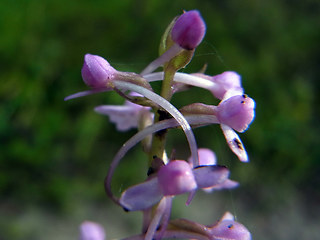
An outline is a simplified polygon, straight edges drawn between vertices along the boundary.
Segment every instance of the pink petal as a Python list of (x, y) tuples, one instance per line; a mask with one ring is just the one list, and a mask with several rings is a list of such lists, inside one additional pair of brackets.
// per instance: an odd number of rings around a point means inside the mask
[(194, 176), (196, 180), (197, 184), (199, 188), (206, 188), (214, 186), (222, 183), (227, 179), (229, 175), (229, 171), (226, 167), (222, 166), (214, 165), (210, 165), (212, 166), (200, 166), (193, 169)]
[(232, 128), (224, 124), (222, 124), (220, 125), (227, 142), (231, 150), (236, 154), (240, 161), (244, 162), (248, 162), (249, 161), (247, 153), (244, 147), (242, 142), (239, 137)]
[(151, 207), (160, 201), (163, 196), (159, 187), (157, 178), (153, 178), (151, 179), (146, 181), (140, 184), (138, 184), (129, 188), (123, 192), (119, 201), (121, 205), (125, 210), (130, 211), (134, 211), (147, 209)]

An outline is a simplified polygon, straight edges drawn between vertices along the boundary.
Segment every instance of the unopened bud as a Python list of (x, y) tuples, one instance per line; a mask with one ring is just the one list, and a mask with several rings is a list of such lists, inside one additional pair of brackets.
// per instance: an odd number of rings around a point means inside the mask
[(192, 10), (184, 13), (178, 18), (175, 24), (172, 29), (171, 36), (172, 40), (176, 43), (181, 47), (188, 50), (191, 50), (197, 47), (200, 43), (204, 37), (206, 30), (206, 26), (198, 10)]
[(107, 87), (108, 83), (114, 78), (114, 76), (117, 72), (108, 62), (108, 61), (101, 57), (96, 55), (86, 54), (84, 58), (84, 63), (81, 71), (82, 77), (85, 83), (89, 86), (93, 88), (102, 88)]

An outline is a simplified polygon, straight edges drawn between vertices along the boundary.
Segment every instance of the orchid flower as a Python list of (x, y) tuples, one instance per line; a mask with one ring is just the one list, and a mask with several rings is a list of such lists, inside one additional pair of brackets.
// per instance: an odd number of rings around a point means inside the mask
[(238, 157), (240, 161), (247, 162), (249, 161), (247, 153), (241, 140), (237, 134), (233, 129), (239, 132), (244, 132), (248, 128), (249, 124), (253, 121), (255, 114), (254, 110), (255, 106), (255, 103), (253, 99), (244, 94), (245, 95), (237, 95), (229, 98), (219, 104), (216, 109), (216, 115), (220, 123), (220, 126), (230, 148)]
[(198, 10), (192, 10), (183, 13), (175, 22), (171, 30), (171, 40), (173, 41), (173, 45), (158, 58), (149, 64), (141, 73), (141, 75), (145, 75), (152, 72), (159, 67), (177, 55), (184, 50), (192, 50), (196, 48), (201, 42), (205, 34), (206, 30), (206, 26)]
[[(137, 127), (139, 131), (123, 144), (112, 160), (105, 181), (105, 189), (108, 196), (117, 204), (127, 211), (143, 211), (142, 234), (128, 238), (126, 240), (160, 240), (164, 238), (177, 238), (207, 240), (251, 240), (251, 236), (248, 230), (241, 224), (235, 221), (233, 215), (227, 212), (221, 219), (212, 225), (208, 226), (183, 219), (170, 220), (172, 202), (175, 196), (188, 193), (187, 205), (191, 202), (198, 189), (208, 192), (224, 189), (230, 189), (240, 185), (229, 178), (230, 171), (225, 167), (217, 164), (215, 153), (209, 149), (202, 148), (198, 149), (192, 128), (200, 127), (212, 124), (219, 124), (227, 141), (228, 145), (241, 161), (248, 162), (248, 156), (239, 137), (236, 132), (243, 132), (248, 128), (255, 116), (255, 101), (245, 94), (241, 84), (241, 76), (234, 71), (227, 71), (215, 76), (209, 76), (202, 73), (189, 74), (177, 72), (188, 64), (194, 55), (195, 49), (203, 40), (206, 30), (206, 26), (198, 10), (185, 11), (173, 20), (166, 29), (161, 40), (159, 50), (159, 57), (150, 63), (140, 74), (119, 71), (112, 67), (106, 59), (96, 55), (86, 54), (81, 72), (82, 78), (89, 89), (66, 97), (65, 100), (113, 90), (126, 100), (123, 105), (101, 105), (94, 108), (96, 112), (108, 116), (111, 122), (115, 123), (118, 130), (125, 131)], [(121, 160), (126, 156), (129, 150), (139, 143), (141, 141), (150, 161), (147, 180), (130, 187), (117, 196), (112, 191), (111, 185), (114, 173)], [(170, 101), (174, 93), (188, 88), (194, 86), (209, 90), (220, 102), (217, 106), (198, 103), (193, 103), (178, 110)], [(162, 131), (170, 128), (181, 128), (186, 136), (191, 154), (187, 161), (183, 160), (177, 160), (172, 156), (168, 159), (166, 150), (167, 131)], [(106, 238), (103, 227), (96, 223), (87, 221), (80, 224), (80, 240), (102, 240)], [(161, 96), (153, 91), (150, 82), (162, 80)], [(154, 72), (159, 66), (163, 66), (163, 72)]]
[[(157, 213), (152, 220), (146, 234), (146, 240), (151, 240), (156, 230), (163, 215), (167, 208), (171, 208), (171, 200), (174, 196), (186, 193), (190, 193), (199, 188), (208, 188), (223, 183), (228, 177), (229, 171), (226, 167), (214, 165), (215, 166), (200, 166), (192, 169), (190, 165), (185, 160), (173, 160), (166, 165), (162, 166), (154, 178), (152, 177), (146, 181), (129, 188), (123, 192), (119, 201), (120, 205), (127, 211), (147, 210), (159, 202), (160, 202), (157, 209)], [(164, 223), (166, 225), (169, 218), (168, 217)]]
[(144, 182), (131, 187), (123, 192), (119, 200), (120, 205), (126, 210), (129, 211), (145, 210), (151, 207), (157, 203), (165, 196), (174, 196), (193, 191), (198, 188), (208, 188), (223, 183), (228, 178), (229, 170), (225, 167), (217, 165), (199, 166), (193, 169), (185, 160), (174, 160), (161, 167), (156, 177), (152, 177)]
[(124, 72), (118, 71), (111, 66), (108, 61), (101, 57), (97, 55), (85, 54), (84, 58), (84, 62), (81, 72), (84, 83), (92, 89), (85, 91), (76, 93), (66, 97), (64, 100), (66, 101), (71, 99), (85, 96), (97, 93), (113, 90), (114, 87), (112, 82), (116, 80), (130, 82), (144, 87), (152, 91), (152, 89), (148, 82), (138, 74), (131, 72)]
[[(204, 166), (217, 165), (217, 161), (215, 153), (210, 149), (206, 148), (199, 148), (198, 150), (199, 162), (199, 166)], [(207, 188), (203, 188), (204, 191), (209, 193), (215, 190), (230, 189), (232, 189), (238, 186), (239, 184), (238, 182), (228, 179), (225, 180), (225, 181), (220, 184)], [(192, 166), (192, 163), (189, 158), (190, 165), (191, 164)]]
[(94, 222), (88, 221), (84, 221), (80, 226), (80, 235), (79, 240), (104, 240), (106, 239), (106, 235), (104, 230), (102, 226), (99, 224)]
[(217, 123), (219, 123), (228, 144), (230, 149), (236, 154), (240, 161), (249, 162), (248, 157), (242, 142), (238, 135), (234, 130), (240, 132), (244, 132), (248, 128), (250, 124), (253, 120), (255, 115), (255, 103), (253, 99), (249, 97), (245, 94), (241, 95), (236, 95), (226, 99), (220, 102), (218, 106), (208, 105), (196, 103), (183, 107), (180, 111), (186, 116), (189, 114), (197, 114), (204, 115), (202, 114), (214, 115), (217, 119)]

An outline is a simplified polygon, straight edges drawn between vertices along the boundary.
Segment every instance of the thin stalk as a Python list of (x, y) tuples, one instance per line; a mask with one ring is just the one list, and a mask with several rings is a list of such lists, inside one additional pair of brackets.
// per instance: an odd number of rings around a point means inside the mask
[[(165, 152), (165, 147), (167, 130), (162, 132), (154, 135), (149, 156), (149, 162), (150, 166), (154, 158), (154, 156), (162, 157)], [(168, 101), (170, 101), (172, 94), (172, 85), (174, 76), (176, 71), (168, 66), (171, 66), (167, 64), (166, 63), (165, 70), (163, 76), (162, 86), (161, 91), (161, 96)], [(167, 116), (161, 116), (161, 112), (157, 111), (155, 114), (154, 122), (156, 123), (164, 119)], [(153, 170), (157, 171), (157, 168)]]
[(144, 240), (152, 240), (156, 231), (158, 227), (162, 217), (167, 207), (167, 202), (166, 197), (163, 197), (161, 201), (160, 202), (157, 207), (154, 215), (150, 223), (149, 227), (145, 236)]

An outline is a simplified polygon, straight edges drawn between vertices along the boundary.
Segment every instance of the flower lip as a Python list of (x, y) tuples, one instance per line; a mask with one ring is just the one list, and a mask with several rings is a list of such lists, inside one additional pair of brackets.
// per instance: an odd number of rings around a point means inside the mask
[(176, 43), (181, 47), (188, 50), (191, 50), (197, 47), (200, 43), (204, 37), (206, 31), (206, 27), (205, 23), (200, 14), (199, 11), (195, 10), (191, 10), (191, 11), (184, 12), (177, 20), (172, 29), (171, 34), (172, 40)]
[(98, 55), (86, 54), (84, 57), (84, 63), (81, 72), (83, 80), (89, 87), (96, 88), (102, 88), (107, 87), (107, 86), (110, 81), (110, 80), (114, 79), (115, 75), (117, 72), (108, 62), (108, 61)]

